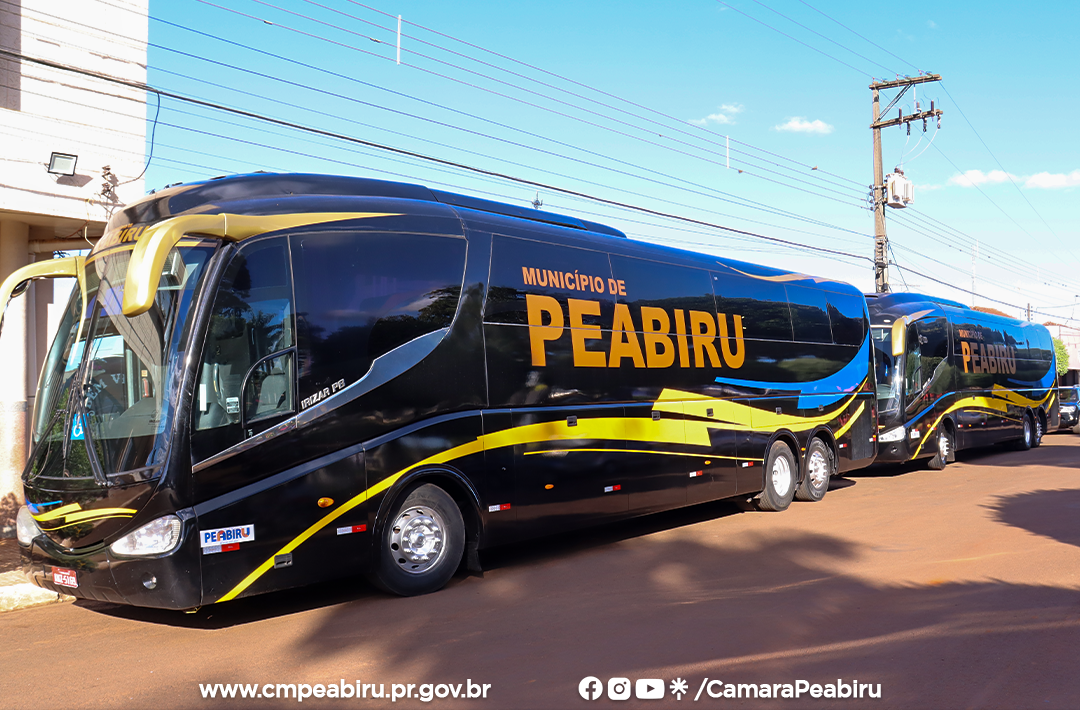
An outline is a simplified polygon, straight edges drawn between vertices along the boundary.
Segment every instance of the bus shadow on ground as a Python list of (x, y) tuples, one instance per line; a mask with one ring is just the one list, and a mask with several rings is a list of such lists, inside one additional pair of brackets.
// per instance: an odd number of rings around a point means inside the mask
[[(1018, 451), (1014, 442), (1009, 442), (958, 451), (955, 459), (956, 463), (998, 467), (1014, 467), (1037, 466), (1071, 468), (1080, 467), (1080, 439), (1070, 434), (1058, 433), (1043, 437), (1043, 445), (1027, 451)], [(845, 478), (876, 478), (899, 477), (910, 473), (929, 469), (926, 458), (902, 463), (883, 463), (845, 473)], [(834, 478), (831, 489), (836, 487)], [(949, 472), (948, 465), (943, 472)]]
[(958, 461), (981, 466), (1004, 467), (1027, 467), (1036, 466), (1052, 468), (1064, 468), (1075, 469), (1080, 467), (1080, 438), (1070, 434), (1058, 433), (1044, 436), (1041, 446), (1025, 451), (1017, 451), (1014, 445), (1007, 443), (981, 448), (962, 451), (958, 455)]
[(1050, 538), (1059, 542), (1080, 547), (1080, 489), (1048, 489), (997, 498), (997, 502), (986, 507), (994, 513), (999, 522)]
[[(997, 582), (949, 582), (947, 574), (925, 582), (876, 582), (832, 569), (873, 553), (870, 548), (818, 532), (760, 529), (716, 545), (683, 532), (536, 556), (528, 568), (507, 565), (483, 578), (462, 578), (435, 595), (340, 604), (319, 616), (303, 637), (280, 648), (306, 674), (366, 682), (493, 683), (500, 693), (490, 708), (580, 708), (576, 683), (585, 677), (687, 678), (692, 692), (678, 704), (667, 696), (665, 709), (818, 708), (1069, 708), (1080, 704), (1080, 660), (1074, 650), (1080, 642), (1079, 591), (1075, 588)], [(694, 705), (691, 698), (704, 677), (729, 683), (868, 682), (882, 685), (882, 700), (795, 700), (706, 698)], [(363, 707), (456, 707), (453, 703), (366, 701)], [(591, 706), (604, 709), (659, 708), (662, 704), (596, 702)], [(241, 682), (236, 673), (221, 673), (211, 682)], [(295, 708), (294, 700), (269, 705)], [(335, 707), (334, 702), (314, 703), (310, 707)]]

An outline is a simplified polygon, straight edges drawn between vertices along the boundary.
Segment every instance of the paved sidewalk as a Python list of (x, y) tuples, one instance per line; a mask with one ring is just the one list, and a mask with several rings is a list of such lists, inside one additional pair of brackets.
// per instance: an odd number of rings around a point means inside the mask
[(19, 567), (18, 547), (16, 539), (0, 539), (0, 570), (7, 570), (0, 573), (0, 613), (43, 605), (74, 601), (73, 597), (52, 592), (38, 587), (29, 582), (20, 569), (11, 569)]

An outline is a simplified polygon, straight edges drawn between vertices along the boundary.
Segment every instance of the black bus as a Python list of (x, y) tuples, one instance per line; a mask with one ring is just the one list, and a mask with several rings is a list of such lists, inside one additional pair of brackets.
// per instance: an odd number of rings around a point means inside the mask
[(1057, 429), (1059, 422), (1055, 355), (1050, 332), (1041, 325), (974, 310), (957, 302), (911, 293), (867, 294), (876, 358), (879, 439), (877, 462), (901, 462), (928, 457), (932, 468), (941, 469), (956, 456), (954, 451), (1012, 441), (1022, 450), (1038, 446), (1045, 433)]
[[(596, 223), (407, 184), (327, 176), (255, 174), (171, 187), (118, 212), (85, 262), (67, 258), (79, 280), (42, 372), (18, 526), (26, 573), (41, 587), (82, 597), (147, 606), (187, 608), (363, 572), (386, 590), (405, 595), (438, 590), (460, 566), (477, 567), (479, 549), (596, 523), (735, 496), (753, 497), (760, 509), (783, 510), (794, 497), (820, 500), (832, 475), (870, 464), (876, 451), (872, 347), (864, 297), (850, 285), (628, 240), (621, 232)], [(62, 272), (30, 266), (8, 280), (7, 293), (36, 275)]]

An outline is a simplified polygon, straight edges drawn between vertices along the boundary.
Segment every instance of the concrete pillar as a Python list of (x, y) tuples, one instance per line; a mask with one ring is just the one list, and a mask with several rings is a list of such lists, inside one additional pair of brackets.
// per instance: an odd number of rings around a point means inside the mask
[[(26, 293), (11, 301), (5, 313), (3, 331), (0, 335), (0, 529), (12, 527), (18, 507), (23, 501), (21, 476), (28, 453), (27, 358), (27, 331), (28, 309)], [(30, 263), (29, 246), (29, 227), (25, 223), (4, 220), (0, 222), (0, 277), (5, 278), (12, 272)]]

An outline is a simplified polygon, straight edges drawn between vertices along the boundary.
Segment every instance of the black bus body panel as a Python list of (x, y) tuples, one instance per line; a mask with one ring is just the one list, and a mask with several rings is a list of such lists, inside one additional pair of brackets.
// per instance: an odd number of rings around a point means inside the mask
[[(223, 288), (232, 267), (275, 243), (291, 258), (291, 289), (281, 291), (286, 344), (250, 366), (293, 368), (284, 409), (259, 422), (212, 426), (200, 382), (214, 343), (227, 350), (232, 336), (197, 334), (189, 349), (173, 452), (153, 482), (150, 501), (102, 543), (182, 507), (184, 538), (169, 557), (119, 562), (104, 547), (86, 556), (87, 592), (138, 605), (161, 605), (165, 592), (174, 593), (171, 607), (190, 607), (357, 573), (369, 565), (375, 535), (402, 494), (417, 483), (434, 482), (452, 494), (480, 547), (762, 490), (765, 453), (774, 439), (792, 443), (800, 464), (812, 436), (828, 442), (838, 473), (869, 465), (876, 451), (873, 361), (865, 302), (849, 285), (627, 240), (610, 228), (501, 207), (444, 205), (423, 187), (316, 176), (251, 176), (173, 189), (125, 212), (120, 222), (152, 222), (180, 212), (280, 213), (371, 212), (381, 216), (283, 230), (223, 248), (213, 270)], [(364, 292), (379, 302), (349, 300), (347, 264), (355, 261), (358, 279), (376, 272), (352, 257), (385, 257), (388, 267), (434, 253), (454, 257), (461, 247), (460, 291), (445, 288), (403, 306), (411, 287), (368, 277)], [(35, 545), (29, 564), (41, 585), (45, 561), (75, 566), (74, 556)], [(333, 375), (351, 362), (346, 336), (372, 349), (353, 377)], [(217, 302), (212, 291), (198, 302), (201, 326), (212, 325)], [(143, 566), (156, 569), (161, 591), (138, 590)], [(309, 261), (340, 246), (341, 268)], [(452, 313), (439, 301), (455, 294)], [(214, 543), (221, 534), (241, 541)]]

